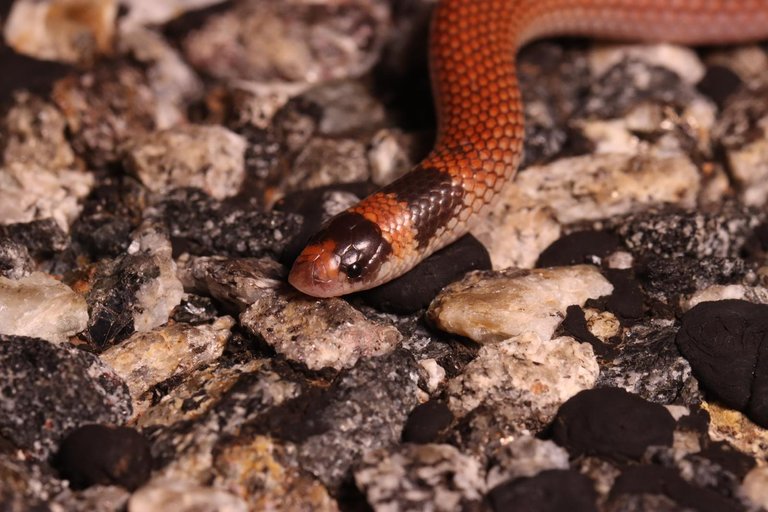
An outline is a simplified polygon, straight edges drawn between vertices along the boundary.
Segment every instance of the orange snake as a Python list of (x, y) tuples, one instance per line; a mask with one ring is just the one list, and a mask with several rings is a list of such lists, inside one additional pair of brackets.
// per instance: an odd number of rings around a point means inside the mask
[(518, 49), (532, 39), (557, 35), (578, 35), (613, 40), (658, 41), (695, 45), (746, 42), (768, 37), (768, 0), (440, 0), (435, 10), (430, 37), (430, 66), (438, 119), (438, 135), (433, 151), (409, 173), (334, 218), (311, 241), (296, 260), (288, 278), (291, 284), (302, 292), (319, 297), (337, 296), (374, 287), (405, 273), (429, 255), (467, 233), (473, 219), (487, 210), (504, 185), (513, 179), (521, 159), (524, 138), (523, 107), (516, 74), (515, 55)]

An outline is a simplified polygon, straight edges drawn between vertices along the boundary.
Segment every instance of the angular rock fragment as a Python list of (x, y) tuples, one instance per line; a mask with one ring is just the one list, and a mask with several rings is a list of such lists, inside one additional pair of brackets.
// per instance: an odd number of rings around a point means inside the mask
[(215, 511), (220, 512), (245, 512), (249, 510), (245, 501), (238, 497), (226, 491), (212, 487), (197, 485), (189, 482), (169, 480), (155, 479), (134, 493), (129, 500), (127, 510), (129, 512), (152, 512), (160, 510), (172, 510), (179, 512)]
[(251, 306), (241, 315), (240, 322), (247, 330), (264, 340), (280, 354), (291, 360), (301, 363), (314, 370), (330, 367), (337, 370), (353, 366), (360, 358), (385, 354), (392, 351), (402, 339), (396, 327), (372, 322), (345, 301), (339, 298), (321, 299), (311, 298), (285, 288), (276, 290), (269, 290), (255, 300)]
[(428, 316), (440, 329), (468, 337), (480, 343), (489, 343), (531, 332), (543, 340), (551, 337), (570, 305), (583, 305), (587, 299), (610, 294), (613, 286), (593, 267), (584, 265), (577, 266), (530, 270), (510, 269), (493, 272), (473, 272), (463, 279), (444, 288), (429, 307)]
[(498, 420), (513, 429), (523, 432), (539, 429), (551, 421), (560, 405), (574, 395), (593, 386), (598, 374), (598, 366), (591, 347), (567, 337), (562, 337), (544, 341), (533, 335), (525, 335), (494, 344), (484, 345), (475, 359), (464, 368), (463, 373), (447, 383), (446, 393), (450, 409), (459, 418), (481, 406), (491, 409)]
[(23, 245), (8, 238), (0, 237), (0, 276), (13, 280), (17, 280), (30, 274), (33, 270), (34, 263), (26, 247)]
[(166, 237), (151, 225), (139, 230), (127, 252), (114, 260), (105, 260), (98, 266), (86, 298), (89, 308), (90, 318), (86, 334), (89, 340), (101, 346), (109, 345), (126, 338), (134, 332), (146, 332), (167, 322), (173, 309), (180, 303), (183, 293), (183, 286), (176, 276), (176, 266), (171, 257), (171, 247)]
[(150, 133), (133, 139), (127, 150), (126, 163), (129, 170), (151, 191), (165, 193), (177, 188), (195, 187), (200, 189), (210, 196), (219, 200), (237, 194), (245, 176), (245, 164), (244, 157), (246, 146), (245, 140), (237, 134), (219, 126), (186, 125)]
[(231, 317), (222, 317), (209, 325), (190, 326), (183, 324), (171, 325), (151, 331), (136, 333), (121, 343), (108, 349), (101, 354), (101, 359), (112, 367), (125, 381), (134, 400), (138, 400), (141, 395), (154, 385), (172, 377), (180, 375), (212, 362), (222, 354), (234, 322)]
[(186, 257), (179, 260), (178, 274), (186, 290), (208, 295), (219, 301), (229, 308), (238, 313), (245, 310), (258, 299), (283, 286), (287, 272), (283, 266), (269, 258), (242, 258)]
[(128, 418), (131, 412), (130, 396), (126, 385), (118, 375), (94, 355), (66, 345), (57, 346), (41, 339), (9, 336), (0, 336), (0, 374), (3, 385), (0, 389), (0, 407), (4, 412), (0, 417), (0, 434), (31, 457), (38, 459), (46, 459), (66, 434), (81, 425), (92, 423), (121, 424)]
[(89, 317), (86, 301), (68, 286), (44, 273), (36, 272), (17, 280), (0, 277), (0, 334), (36, 337), (55, 343), (61, 343), (87, 327)]
[(483, 470), (477, 461), (460, 453), (454, 446), (435, 444), (407, 445), (393, 452), (381, 450), (367, 452), (355, 472), (355, 484), (366, 495), (369, 505), (375, 509), (452, 511), (471, 509), (478, 506), (485, 489)]
[(490, 490), (505, 481), (512, 481), (519, 478), (532, 477), (545, 470), (569, 470), (569, 456), (566, 450), (551, 441), (538, 439), (531, 436), (521, 436), (502, 446), (493, 454), (491, 465), (488, 471), (487, 480), (487, 485)]

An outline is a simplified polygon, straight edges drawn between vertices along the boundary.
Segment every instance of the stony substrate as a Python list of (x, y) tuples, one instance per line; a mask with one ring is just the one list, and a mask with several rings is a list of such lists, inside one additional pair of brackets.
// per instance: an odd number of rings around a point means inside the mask
[(525, 166), (488, 217), (467, 236), (391, 284), (349, 297), (318, 300), (301, 295), (285, 283), (288, 267), (310, 235), (328, 218), (404, 172), (428, 151), (435, 132), (424, 46), (431, 0), (193, 0), (18, 0), (1, 9), (0, 98), (0, 510), (100, 511), (393, 510), (756, 511), (768, 508), (768, 56), (760, 45), (694, 50), (670, 45), (608, 45), (575, 40), (537, 42), (520, 53), (520, 69), (528, 122)]

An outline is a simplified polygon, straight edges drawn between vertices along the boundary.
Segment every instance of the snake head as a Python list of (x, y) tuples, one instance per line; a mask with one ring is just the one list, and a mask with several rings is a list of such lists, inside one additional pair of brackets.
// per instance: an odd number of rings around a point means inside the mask
[(367, 289), (379, 284), (379, 275), (381, 268), (391, 251), (391, 247), (384, 237), (378, 225), (358, 213), (343, 212), (330, 220), (323, 230), (312, 238), (293, 264), (288, 280), (294, 287), (306, 294), (317, 297), (330, 297), (343, 295)]

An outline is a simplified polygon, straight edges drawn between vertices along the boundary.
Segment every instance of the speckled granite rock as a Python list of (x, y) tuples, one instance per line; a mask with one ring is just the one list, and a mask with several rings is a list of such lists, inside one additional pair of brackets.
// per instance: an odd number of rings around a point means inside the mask
[(302, 363), (310, 369), (317, 370), (327, 367), (338, 369), (353, 366), (359, 358), (385, 354), (392, 351), (401, 340), (401, 335), (395, 327), (369, 321), (345, 301), (339, 298), (319, 299), (304, 296), (295, 291), (282, 288), (277, 290), (271, 290), (258, 297), (240, 317), (241, 324), (255, 335), (263, 339), (280, 354), (291, 360)]
[(33, 270), (33, 262), (28, 250), (24, 245), (4, 237), (0, 239), (0, 276), (10, 279), (17, 280), (30, 274)]
[(480, 343), (492, 342), (527, 333), (533, 333), (542, 339), (549, 339), (564, 316), (567, 307), (574, 304), (583, 305), (588, 298), (596, 298), (610, 293), (613, 287), (593, 266), (578, 266), (531, 270), (508, 269), (496, 272), (473, 272), (460, 281), (445, 288), (433, 301), (428, 311), (429, 318), (441, 329), (466, 336)]
[(56, 346), (46, 341), (33, 338), (0, 336), (0, 371), (4, 384), (0, 392), (0, 400), (4, 414), (0, 416), (0, 433), (30, 457), (37, 459), (45, 459), (68, 432), (81, 425), (91, 423), (122, 424), (132, 412), (127, 386), (117, 374), (95, 356), (67, 345)]
[(171, 245), (162, 230), (149, 225), (143, 227), (134, 234), (133, 240), (126, 252), (114, 260), (104, 260), (97, 268), (86, 297), (88, 303), (90, 318), (85, 334), (89, 340), (101, 346), (110, 345), (126, 338), (134, 332), (146, 332), (167, 322), (172, 310), (180, 303), (183, 293), (183, 286), (176, 276), (176, 265), (171, 256)]
[(66, 285), (46, 274), (36, 272), (17, 280), (0, 277), (0, 334), (37, 337), (59, 344), (84, 329), (88, 322), (88, 313), (86, 301)]
[(186, 125), (150, 133), (131, 141), (130, 146), (127, 150), (126, 165), (150, 191), (167, 193), (176, 188), (195, 187), (202, 190), (215, 199), (222, 199), (237, 194), (245, 176), (245, 164), (244, 157), (246, 142), (243, 137), (222, 127)]
[[(101, 354), (102, 361), (111, 366), (119, 376), (125, 380), (134, 401), (138, 401), (143, 393), (156, 384), (167, 379), (183, 374), (213, 361), (222, 354), (234, 322), (231, 317), (222, 317), (209, 325), (190, 326), (184, 325), (172, 325), (147, 332), (136, 333), (121, 343), (108, 349)], [(140, 412), (139, 407), (134, 407), (136, 413)]]
[(526, 434), (542, 428), (553, 418), (559, 406), (578, 392), (593, 387), (598, 374), (598, 366), (590, 346), (566, 337), (543, 341), (531, 333), (482, 347), (476, 359), (469, 363), (462, 374), (448, 382), (446, 389), (449, 406), (456, 416), (461, 417), (481, 406), (492, 409), (496, 417), (511, 430)]
[(366, 494), (369, 505), (378, 510), (429, 510), (440, 511), (465, 510), (478, 507), (485, 488), (483, 470), (476, 460), (460, 453), (457, 449), (449, 445), (426, 444), (422, 445), (405, 445), (399, 450), (392, 453), (382, 450), (367, 452), (355, 472), (356, 485)]

